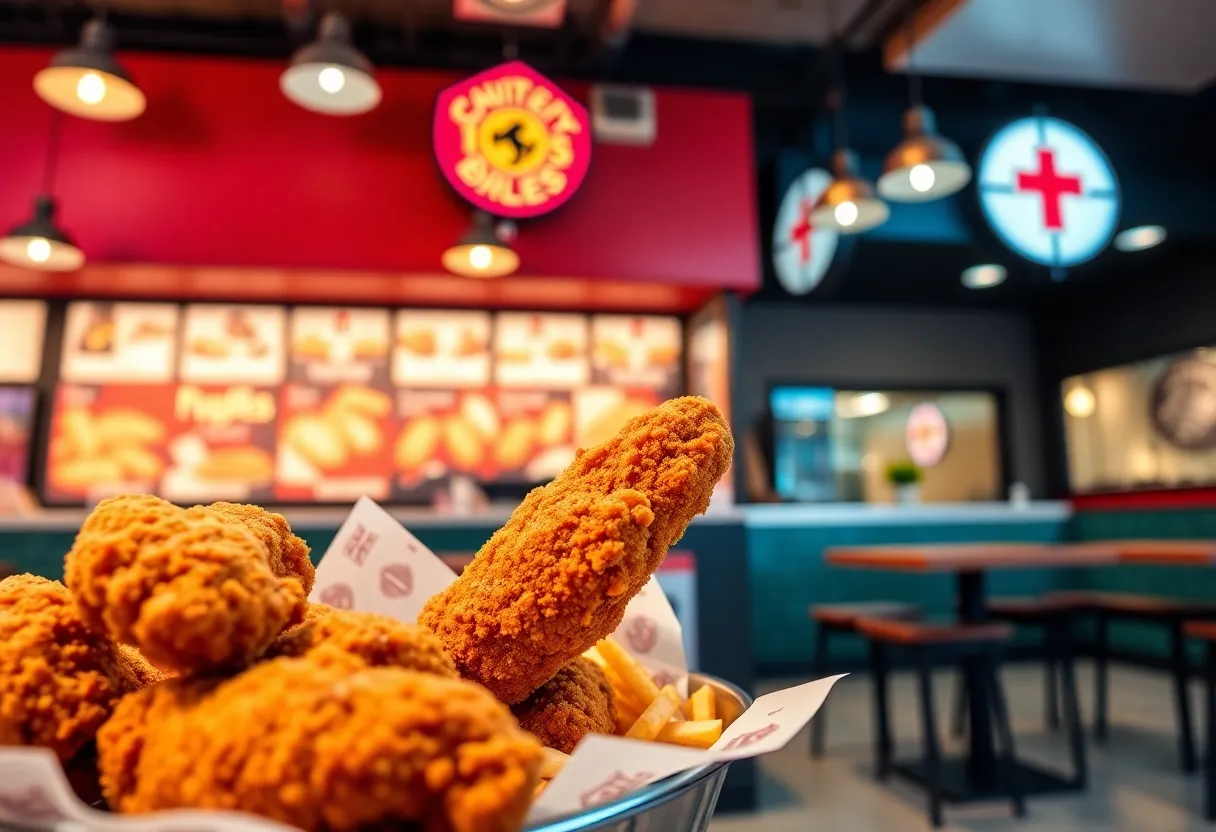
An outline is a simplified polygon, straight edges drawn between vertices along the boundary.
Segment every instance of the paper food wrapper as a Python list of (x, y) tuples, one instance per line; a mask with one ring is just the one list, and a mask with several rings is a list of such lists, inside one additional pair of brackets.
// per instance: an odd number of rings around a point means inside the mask
[[(712, 748), (705, 750), (591, 734), (578, 745), (567, 764), (531, 807), (526, 826), (612, 801), (653, 782), (690, 768), (763, 754), (783, 747), (809, 722), (841, 675), (762, 696), (730, 725)], [(308, 600), (340, 608), (376, 613), (413, 624), (427, 600), (451, 584), (458, 576), (384, 509), (365, 496), (357, 502), (317, 566), (314, 589)], [(63, 832), (283, 832), (292, 828), (249, 814), (188, 810), (123, 817), (86, 806), (75, 796), (55, 756), (45, 748), (0, 748), (0, 827)], [(654, 576), (630, 603), (613, 637), (663, 684), (672, 683), (687, 696), (688, 672), (681, 625)]]

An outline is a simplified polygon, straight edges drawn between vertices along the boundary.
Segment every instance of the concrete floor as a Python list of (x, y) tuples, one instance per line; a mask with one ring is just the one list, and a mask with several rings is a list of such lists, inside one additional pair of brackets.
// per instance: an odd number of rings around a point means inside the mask
[[(1164, 832), (1216, 829), (1202, 820), (1201, 775), (1183, 776), (1178, 769), (1172, 693), (1165, 675), (1115, 667), (1111, 680), (1110, 738), (1104, 747), (1088, 742), (1090, 781), (1086, 793), (1030, 797), (1025, 819), (1013, 818), (1008, 802), (945, 808), (945, 829), (979, 832), (1083, 832), (1113, 830)], [(839, 682), (828, 701), (828, 748), (822, 760), (809, 758), (809, 729), (783, 750), (760, 760), (759, 812), (718, 817), (711, 822), (711, 832), (814, 832), (818, 831), (879, 832), (929, 829), (923, 792), (895, 777), (881, 785), (873, 777), (871, 692), (867, 677), (854, 675)], [(1067, 771), (1067, 750), (1063, 737), (1043, 731), (1041, 671), (1032, 664), (1005, 669), (1003, 675), (1020, 756)], [(891, 691), (898, 757), (920, 754), (916, 694), (910, 674), (898, 674)], [(954, 676), (945, 673), (935, 681), (939, 726), (947, 726)], [(1082, 704), (1087, 726), (1092, 702), (1090, 667), (1080, 666)], [(1195, 685), (1192, 701), (1197, 722), (1197, 741), (1202, 740), (1201, 690)], [(761, 685), (761, 693), (787, 686), (797, 680), (781, 680), (779, 684)], [(946, 740), (947, 754), (959, 744)]]

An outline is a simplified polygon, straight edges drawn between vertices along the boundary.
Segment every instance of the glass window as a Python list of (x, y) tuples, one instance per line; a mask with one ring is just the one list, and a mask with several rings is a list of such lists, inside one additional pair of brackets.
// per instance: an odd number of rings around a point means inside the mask
[(1189, 352), (1159, 357), (1068, 378), (1062, 384), (1061, 399), (1064, 412), (1070, 486), (1074, 494), (1216, 485), (1216, 350), (1203, 348)]
[(914, 500), (948, 503), (1002, 499), (1003, 483), (1000, 459), (998, 404), (992, 392), (881, 390), (844, 390), (823, 386), (778, 386), (771, 390), (770, 403), (773, 419), (774, 486), (782, 499), (809, 502), (856, 502), (879, 503)]

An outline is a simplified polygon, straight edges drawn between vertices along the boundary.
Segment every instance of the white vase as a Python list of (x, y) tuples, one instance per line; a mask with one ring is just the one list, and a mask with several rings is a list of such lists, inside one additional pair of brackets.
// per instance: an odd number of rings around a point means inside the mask
[(914, 505), (920, 503), (920, 484), (912, 484), (894, 485), (896, 501), (898, 505)]

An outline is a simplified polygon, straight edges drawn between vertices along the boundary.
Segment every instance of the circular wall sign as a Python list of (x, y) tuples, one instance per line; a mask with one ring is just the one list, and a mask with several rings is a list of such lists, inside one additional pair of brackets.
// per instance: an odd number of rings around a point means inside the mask
[(937, 405), (930, 402), (922, 402), (912, 408), (906, 424), (906, 445), (911, 459), (919, 468), (931, 468), (939, 464), (948, 452), (950, 439), (949, 425), (943, 412)]
[(1216, 446), (1216, 364), (1196, 359), (1184, 359), (1174, 363), (1155, 381), (1150, 398), (1150, 418), (1156, 432), (1169, 443), (1181, 449), (1191, 451), (1211, 449)]
[(1001, 129), (989, 142), (979, 161), (978, 187), (983, 213), (995, 233), (1011, 250), (1034, 262), (1057, 268), (1073, 266), (1095, 257), (1108, 243), (1116, 230), (1121, 203), (1116, 175), (1102, 150), (1087, 134), (1067, 122), (1047, 117), (1032, 117), (1016, 121)]
[(815, 228), (810, 219), (811, 210), (833, 178), (827, 171), (819, 168), (810, 168), (798, 177), (784, 195), (777, 215), (772, 242), (772, 253), (775, 271), (780, 284), (791, 294), (802, 295), (809, 293), (822, 281), (832, 262), (838, 242), (838, 233), (832, 230)]

